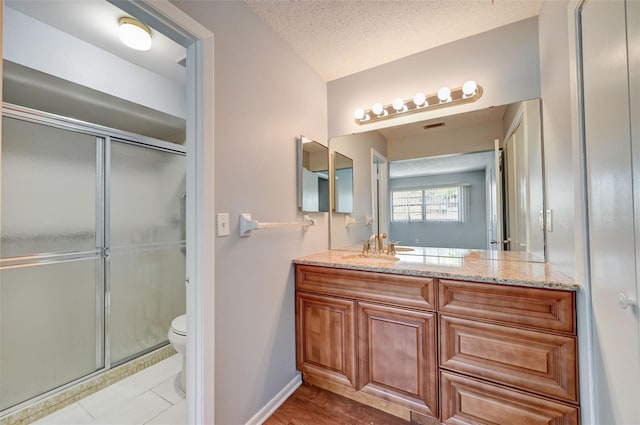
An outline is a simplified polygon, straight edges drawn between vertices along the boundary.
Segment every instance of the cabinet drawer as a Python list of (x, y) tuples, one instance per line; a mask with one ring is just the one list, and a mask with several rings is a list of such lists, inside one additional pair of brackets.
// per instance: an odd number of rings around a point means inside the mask
[(531, 327), (575, 334), (575, 294), (570, 291), (500, 285), (441, 279), (439, 283), (439, 312), (449, 313)]
[(441, 372), (440, 384), (441, 388), (441, 405), (442, 423), (460, 425), (464, 424), (511, 425), (515, 424), (522, 425), (579, 425), (579, 411), (577, 407), (541, 398), (535, 396), (446, 372)]
[(450, 317), (443, 314), (440, 318), (440, 363), (441, 367), (546, 395), (571, 401), (577, 403), (577, 376), (576, 343), (575, 337), (551, 334)]
[(435, 310), (435, 287), (434, 280), (430, 278), (370, 272), (303, 265), (296, 265), (296, 289), (370, 301), (382, 302), (395, 305), (421, 309)]
[(296, 297), (296, 347), (297, 369), (304, 373), (311, 373), (339, 384), (355, 388), (356, 367), (355, 318), (355, 301), (310, 294), (298, 293)]

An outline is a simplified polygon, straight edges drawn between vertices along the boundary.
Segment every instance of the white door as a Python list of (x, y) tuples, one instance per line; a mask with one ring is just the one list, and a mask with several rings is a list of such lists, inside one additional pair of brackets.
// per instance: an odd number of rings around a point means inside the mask
[(374, 223), (373, 228), (375, 232), (389, 234), (389, 198), (388, 175), (389, 164), (387, 158), (375, 150), (371, 148), (372, 168), (372, 207)]
[(505, 240), (504, 227), (504, 208), (505, 196), (503, 192), (503, 166), (504, 162), (503, 157), (503, 152), (501, 148), (499, 139), (495, 139), (494, 144), (495, 164), (494, 162), (495, 172), (495, 214), (492, 218), (494, 231), (492, 236), (491, 243), (501, 251), (505, 249), (505, 245), (501, 242)]
[(528, 152), (527, 139), (525, 135), (525, 127), (521, 121), (513, 135), (514, 158), (515, 168), (514, 182), (515, 188), (515, 224), (517, 228), (516, 232), (517, 238), (511, 244), (511, 250), (516, 251), (529, 251), (529, 230), (528, 226), (529, 220), (529, 203), (528, 164)]
[(496, 230), (492, 219), (495, 214), (495, 197), (496, 175), (494, 168), (492, 166), (485, 168), (486, 207), (486, 250), (497, 250), (497, 243), (490, 243), (497, 240), (495, 234)]
[[(634, 226), (640, 214), (639, 210), (634, 211), (634, 187), (640, 185), (640, 179), (634, 178), (633, 169), (640, 165), (633, 163), (632, 156), (640, 146), (637, 134), (640, 118), (636, 109), (632, 119), (629, 107), (630, 97), (627, 52), (626, 15), (638, 21), (638, 2), (630, 1), (628, 6), (636, 9), (635, 14), (625, 11), (625, 2), (618, 0), (604, 2), (590, 0), (584, 4), (581, 12), (582, 24), (582, 60), (584, 108), (583, 112), (586, 154), (590, 259), (590, 272), (593, 313), (595, 376), (580, 379), (594, 379), (595, 398), (598, 402), (595, 423), (600, 425), (613, 424), (640, 424), (640, 348), (637, 307), (623, 308), (620, 301), (637, 299), (637, 259), (638, 228)], [(638, 96), (637, 87), (631, 101), (637, 106)], [(638, 48), (638, 35), (628, 40)], [(637, 56), (630, 67), (637, 67)], [(636, 192), (636, 209), (640, 200)], [(632, 127), (636, 136), (632, 143)], [(637, 21), (634, 28), (637, 34)]]
[(498, 219), (499, 215), (499, 203), (498, 199), (499, 193), (500, 177), (501, 173), (498, 164), (500, 152), (499, 140), (496, 139), (494, 157), (490, 164), (486, 167), (485, 174), (487, 213), (486, 219), (487, 223), (487, 250), (501, 250), (501, 245), (496, 241), (500, 240), (498, 234), (501, 233)]
[(516, 129), (506, 141), (504, 146), (505, 176), (505, 190), (504, 190), (506, 222), (505, 231), (506, 231), (504, 249), (512, 251), (527, 251), (527, 201), (527, 181), (525, 161), (526, 159), (526, 150), (523, 124), (519, 123)]

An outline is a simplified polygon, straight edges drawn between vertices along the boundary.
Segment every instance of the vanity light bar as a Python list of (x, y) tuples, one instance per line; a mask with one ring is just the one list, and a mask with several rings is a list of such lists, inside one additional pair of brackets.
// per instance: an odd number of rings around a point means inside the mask
[(468, 80), (460, 87), (453, 89), (446, 87), (441, 87), (437, 92), (426, 95), (423, 93), (418, 93), (411, 99), (395, 98), (391, 104), (383, 105), (380, 103), (374, 103), (370, 109), (366, 109), (359, 108), (354, 111), (354, 118), (356, 123), (361, 125), (419, 112), (467, 103), (474, 102), (482, 96), (484, 89), (474, 81)]

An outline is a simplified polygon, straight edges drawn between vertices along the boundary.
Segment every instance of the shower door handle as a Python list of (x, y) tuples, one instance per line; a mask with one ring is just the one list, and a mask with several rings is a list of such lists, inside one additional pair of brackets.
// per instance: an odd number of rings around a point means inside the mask
[(110, 248), (106, 247), (104, 248), (103, 249), (103, 258), (106, 260), (110, 258)]

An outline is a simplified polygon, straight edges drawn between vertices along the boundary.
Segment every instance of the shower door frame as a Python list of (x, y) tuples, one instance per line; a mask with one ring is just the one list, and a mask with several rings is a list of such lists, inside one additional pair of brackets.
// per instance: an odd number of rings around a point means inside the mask
[[(3, 118), (9, 118), (82, 134), (96, 138), (96, 189), (95, 193), (96, 217), (96, 248), (92, 251), (72, 252), (58, 255), (42, 254), (29, 256), (27, 261), (3, 261), (0, 257), (0, 268), (19, 267), (91, 258), (91, 254), (98, 257), (99, 261), (95, 276), (96, 294), (95, 306), (96, 312), (96, 344), (95, 371), (28, 399), (3, 411), (3, 415), (9, 414), (60, 391), (104, 373), (112, 368), (110, 348), (110, 278), (109, 273), (110, 239), (110, 149), (112, 139), (119, 143), (124, 143), (178, 155), (186, 156), (186, 148), (181, 145), (104, 126), (3, 102), (1, 112)], [(119, 362), (120, 364), (145, 354), (166, 344), (160, 343)]]

